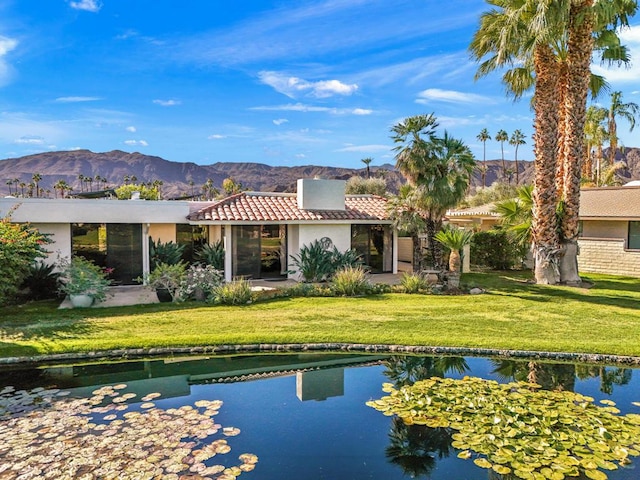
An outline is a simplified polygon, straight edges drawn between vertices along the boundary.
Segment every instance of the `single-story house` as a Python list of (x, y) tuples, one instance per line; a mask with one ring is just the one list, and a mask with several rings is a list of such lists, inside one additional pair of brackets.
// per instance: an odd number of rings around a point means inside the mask
[(397, 234), (386, 212), (386, 198), (369, 195), (345, 195), (345, 182), (341, 180), (302, 179), (297, 182), (297, 193), (245, 192), (214, 202), (124, 200), (104, 199), (78, 199), (0, 198), (0, 216), (4, 216), (17, 206), (11, 217), (13, 222), (29, 223), (51, 237), (49, 262), (55, 262), (58, 256), (82, 255), (103, 266), (113, 268), (112, 278), (119, 284), (135, 284), (142, 275), (149, 271), (149, 239), (165, 242), (172, 241), (185, 245), (186, 258), (190, 260), (200, 244), (222, 241), (225, 249), (225, 278), (229, 280), (240, 276), (252, 278), (299, 278), (290, 257), (299, 253), (301, 247), (317, 240), (343, 251), (352, 248), (358, 251), (373, 273), (397, 273)]
[(581, 190), (579, 217), (580, 221), (579, 255), (578, 259), (580, 272), (604, 273), (640, 277), (640, 186), (623, 186), (621, 187), (587, 188)]
[[(629, 276), (640, 277), (640, 185), (626, 185), (619, 187), (585, 188), (581, 190), (579, 215), (580, 223), (579, 250), (578, 262), (580, 271), (585, 272), (615, 274)], [(486, 230), (499, 222), (499, 216), (491, 211), (491, 205), (466, 209), (446, 212), (448, 221), (455, 225), (476, 230)]]

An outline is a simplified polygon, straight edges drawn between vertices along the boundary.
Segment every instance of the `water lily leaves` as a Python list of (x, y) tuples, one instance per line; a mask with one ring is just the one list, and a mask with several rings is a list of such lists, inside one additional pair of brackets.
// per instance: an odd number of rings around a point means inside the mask
[(478, 466), (482, 468), (488, 469), (492, 468), (493, 465), (486, 459), (484, 458), (478, 458), (474, 460), (474, 463)]
[(502, 475), (510, 474), (518, 478), (559, 480), (584, 474), (593, 479), (607, 479), (602, 470), (612, 470), (629, 463), (629, 456), (640, 456), (640, 415), (632, 414), (621, 416), (613, 401), (603, 399), (598, 406), (591, 397), (568, 391), (544, 391), (534, 384), (519, 382), (505, 384), (477, 378), (449, 379), (435, 377), (396, 389), (386, 383), (383, 390), (389, 395), (366, 403), (386, 415), (397, 415), (407, 424), (447, 426), (457, 432), (452, 435), (452, 446), (461, 450), (458, 456), (467, 460), (474, 453), (482, 455), (474, 460), (474, 464)]
[(237, 436), (241, 431), (234, 427), (223, 427), (213, 421), (213, 413), (217, 414), (223, 402), (215, 400), (200, 400), (197, 405), (164, 410), (149, 401), (158, 398), (160, 394), (149, 394), (144, 397), (138, 411), (127, 411), (129, 402), (137, 395), (126, 391), (126, 384), (96, 388), (89, 399), (67, 398), (67, 392), (40, 388), (28, 392), (6, 387), (0, 391), (0, 455), (0, 476), (4, 479), (25, 479), (29, 478), (60, 479), (116, 478), (127, 479), (141, 478), (186, 479), (233, 479), (255, 468), (259, 457), (249, 453), (241, 455), (238, 466), (208, 465), (204, 463), (212, 457), (230, 452), (232, 447), (224, 439), (212, 437), (222, 430), (226, 436)]

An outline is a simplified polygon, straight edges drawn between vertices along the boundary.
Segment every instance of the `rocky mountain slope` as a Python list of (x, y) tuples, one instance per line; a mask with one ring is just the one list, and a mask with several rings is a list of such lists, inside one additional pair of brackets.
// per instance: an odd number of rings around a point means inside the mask
[[(0, 160), (0, 193), (6, 195), (27, 188), (35, 173), (41, 175), (40, 188), (52, 191), (47, 195), (54, 196), (53, 185), (60, 180), (64, 180), (74, 188), (73, 192), (90, 189), (96, 190), (123, 184), (126, 178), (135, 177), (137, 182), (152, 182), (158, 180), (163, 182), (162, 189), (165, 198), (177, 197), (183, 195), (199, 194), (202, 186), (209, 178), (218, 189), (225, 178), (232, 178), (246, 189), (258, 191), (294, 191), (296, 180), (302, 178), (348, 179), (352, 176), (366, 176), (365, 167), (359, 169), (318, 166), (273, 166), (257, 163), (235, 163), (221, 162), (210, 165), (198, 165), (194, 163), (173, 162), (159, 157), (115, 150), (110, 152), (96, 153), (86, 150), (74, 150), (42, 153), (23, 157)], [(640, 148), (628, 148), (617, 156), (627, 166), (619, 172), (623, 182), (640, 178)], [(372, 175), (384, 176), (389, 190), (395, 192), (404, 181), (403, 177), (394, 169), (393, 165), (371, 166)], [(485, 183), (489, 185), (502, 176), (502, 160), (490, 160), (486, 162), (487, 170)], [(532, 162), (520, 161), (520, 183), (531, 181), (533, 173)], [(94, 182), (90, 187), (86, 183), (81, 186), (80, 176), (104, 179), (100, 182)], [(472, 186), (482, 186), (480, 172), (475, 171)], [(514, 161), (506, 161), (507, 168), (514, 171)]]

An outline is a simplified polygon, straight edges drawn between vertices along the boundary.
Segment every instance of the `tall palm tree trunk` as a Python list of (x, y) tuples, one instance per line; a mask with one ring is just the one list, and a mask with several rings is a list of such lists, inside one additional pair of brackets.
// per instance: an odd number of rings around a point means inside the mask
[(557, 195), (555, 184), (555, 178), (557, 151), (558, 104), (557, 91), (558, 68), (552, 51), (547, 45), (539, 44), (534, 49), (534, 63), (536, 78), (534, 101), (535, 118), (534, 123), (534, 162), (535, 170), (533, 200), (532, 247), (535, 264), (535, 279), (538, 284), (554, 284), (558, 282), (557, 264), (559, 248), (556, 213)]
[(589, 88), (590, 70), (593, 48), (593, 16), (591, 9), (594, 0), (584, 0), (579, 3), (572, 3), (571, 7), (568, 44), (568, 88), (562, 109), (565, 113), (564, 148), (563, 195), (564, 207), (561, 228), (562, 239), (561, 243), (562, 251), (560, 257), (560, 282), (578, 286), (581, 282), (577, 263), (578, 245), (580, 190), (581, 175), (584, 150), (584, 127), (586, 116), (586, 105)]

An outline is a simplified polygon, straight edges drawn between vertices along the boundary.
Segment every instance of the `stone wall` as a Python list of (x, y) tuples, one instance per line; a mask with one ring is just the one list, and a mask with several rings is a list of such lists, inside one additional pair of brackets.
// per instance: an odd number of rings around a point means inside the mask
[(580, 252), (578, 257), (579, 269), (582, 272), (599, 273), (628, 276), (640, 277), (640, 250), (625, 250), (625, 240), (619, 239), (581, 238), (579, 240)]

